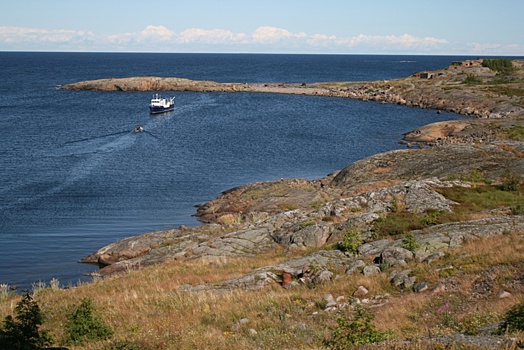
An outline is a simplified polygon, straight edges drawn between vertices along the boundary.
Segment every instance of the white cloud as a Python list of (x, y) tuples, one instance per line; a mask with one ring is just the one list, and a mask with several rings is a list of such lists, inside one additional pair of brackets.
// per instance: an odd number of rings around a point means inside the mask
[(350, 48), (382, 48), (387, 51), (399, 51), (403, 50), (412, 51), (423, 51), (432, 48), (437, 49), (440, 47), (444, 47), (449, 44), (449, 40), (427, 37), (422, 38), (407, 34), (397, 36), (393, 35), (377, 36), (371, 36), (363, 34), (358, 35), (358, 36), (346, 38), (330, 38), (338, 46)]
[(59, 30), (50, 30), (30, 28), (12, 27), (0, 27), (0, 43), (8, 43), (10, 44), (17, 43), (64, 43), (68, 42), (73, 43), (92, 41), (96, 38), (93, 32), (87, 31)]
[(469, 51), (476, 55), (508, 55), (508, 52), (510, 53), (509, 55), (515, 55), (519, 56), (524, 55), (524, 45), (513, 44), (505, 45), (489, 43), (472, 43), (467, 46), (470, 47)]
[(100, 42), (109, 44), (114, 45), (133, 45), (147, 43), (155, 43), (168, 42), (172, 41), (176, 34), (174, 32), (163, 26), (153, 26), (151, 25), (146, 27), (143, 31), (135, 33), (123, 33), (100, 38)]
[(151, 39), (161, 41), (169, 41), (175, 36), (175, 32), (174, 32), (163, 26), (153, 26), (151, 25), (146, 27), (146, 29), (139, 33), (138, 36), (139, 40), (149, 40)]
[(11, 27), (0, 27), (0, 50), (15, 50), (110, 51), (181, 52), (260, 52), (331, 53), (398, 53), (415, 54), (419, 53), (432, 54), (505, 54), (520, 55), (524, 54), (523, 45), (500, 45), (476, 43), (466, 44), (452, 43), (443, 38), (419, 37), (408, 33), (401, 35), (371, 35), (361, 34), (354, 36), (342, 37), (320, 33), (308, 34), (302, 32), (294, 33), (282, 28), (267, 26), (261, 26), (251, 33), (236, 33), (228, 30), (193, 28), (177, 33), (164, 26), (151, 25), (139, 32), (131, 32), (108, 35), (98, 35), (90, 31), (57, 30)]
[(214, 44), (233, 43), (239, 43), (245, 41), (247, 37), (245, 34), (241, 33), (235, 34), (230, 31), (218, 29), (209, 30), (196, 28), (192, 28), (184, 31), (180, 33), (175, 40), (178, 43), (191, 43), (195, 42), (202, 43)]
[(269, 43), (275, 43), (283, 40), (287, 40), (292, 38), (295, 36), (290, 32), (286, 30), (274, 27), (265, 26), (263, 27), (258, 27), (255, 31), (251, 36), (254, 43), (258, 42), (266, 44)]

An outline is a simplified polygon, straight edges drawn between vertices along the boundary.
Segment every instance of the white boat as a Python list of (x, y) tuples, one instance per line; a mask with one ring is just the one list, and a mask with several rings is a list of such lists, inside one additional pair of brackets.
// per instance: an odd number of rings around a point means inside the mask
[(175, 97), (165, 98), (160, 97), (158, 94), (155, 94), (151, 100), (150, 105), (149, 104), (150, 113), (153, 114), (162, 113), (174, 110), (174, 101)]

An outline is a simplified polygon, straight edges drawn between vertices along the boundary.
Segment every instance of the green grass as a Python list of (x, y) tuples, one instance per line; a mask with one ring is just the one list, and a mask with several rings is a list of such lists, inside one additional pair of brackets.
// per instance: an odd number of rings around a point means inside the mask
[(522, 141), (524, 141), (524, 126), (519, 126), (521, 125), (517, 126), (514, 126), (506, 130), (505, 132), (507, 132), (509, 138), (512, 139)]
[(449, 199), (460, 204), (454, 207), (452, 212), (444, 211), (429, 210), (423, 213), (414, 213), (404, 210), (400, 210), (389, 213), (374, 221), (372, 228), (374, 238), (403, 235), (410, 231), (420, 229), (438, 224), (467, 220), (471, 214), (493, 209), (509, 208), (514, 215), (517, 215), (523, 211), (524, 193), (523, 186), (519, 185), (515, 187), (515, 191), (503, 190), (506, 188), (501, 185), (482, 185), (470, 188), (462, 187), (439, 188), (437, 191)]
[(469, 74), (468, 74), (466, 78), (463, 81), (463, 83), (469, 85), (473, 85), (482, 84), (483, 82), (484, 81), (480, 78), (476, 76)]
[(454, 211), (460, 215), (465, 215), (481, 211), (492, 209), (496, 209), (504, 207), (508, 207), (512, 208), (517, 206), (524, 201), (523, 189), (521, 185), (517, 191), (506, 191), (501, 189), (501, 186), (491, 185), (484, 185), (471, 188), (455, 187), (438, 189), (438, 191), (448, 199), (458, 202), (459, 204)]

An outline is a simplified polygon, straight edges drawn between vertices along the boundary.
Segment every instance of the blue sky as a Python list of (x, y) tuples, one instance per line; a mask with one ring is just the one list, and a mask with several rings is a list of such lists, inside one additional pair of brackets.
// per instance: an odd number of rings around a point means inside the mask
[(420, 0), (217, 0), (31, 0), (0, 0), (0, 51), (70, 51), (93, 52), (197, 52), (266, 53), (374, 54), (422, 54), (495, 55), (524, 56), (524, 0), (442, 0), (438, 1)]

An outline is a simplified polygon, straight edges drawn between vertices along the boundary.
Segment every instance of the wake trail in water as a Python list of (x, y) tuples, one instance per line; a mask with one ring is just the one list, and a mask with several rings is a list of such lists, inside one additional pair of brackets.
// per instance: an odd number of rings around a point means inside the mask
[[(15, 185), (10, 188), (4, 188), (2, 192), (5, 193), (9, 192), (11, 197), (17, 198), (18, 200), (0, 205), (0, 209), (5, 210), (26, 206), (32, 203), (36, 203), (46, 198), (56, 195), (73, 186), (80, 181), (84, 180), (111, 158), (111, 154), (125, 149), (132, 146), (136, 139), (132, 134), (139, 134), (132, 131), (124, 131), (108, 134), (102, 136), (83, 139), (65, 143), (56, 153), (47, 154), (43, 157), (60, 158), (67, 157), (84, 158), (79, 161), (75, 161), (73, 165), (65, 177), (61, 179), (57, 176), (51, 173), (39, 173), (36, 178), (24, 178)], [(113, 140), (99, 144), (96, 142), (105, 137), (116, 136), (122, 135)]]
[(105, 163), (111, 161), (112, 157), (118, 152), (131, 147), (141, 134), (159, 140), (163, 139), (154, 131), (170, 124), (173, 118), (212, 104), (214, 99), (207, 96), (202, 96), (182, 106), (178, 106), (175, 112), (169, 112), (162, 115), (156, 115), (149, 118), (148, 122), (142, 125), (144, 132), (136, 132), (134, 128), (64, 142), (60, 147), (50, 152), (38, 152), (35, 156), (39, 158), (70, 158), (66, 163), (72, 165), (63, 177), (45, 173), (32, 178), (24, 178), (9, 188), (3, 187), (1, 193), (10, 193), (10, 197), (14, 197), (18, 200), (8, 203), (0, 204), (0, 209), (5, 210), (21, 207), (40, 202), (46, 198), (57, 195), (78, 183), (85, 180)]
[(131, 132), (133, 130), (126, 130), (124, 131), (123, 131), (107, 134), (99, 136), (90, 137), (77, 140), (69, 141), (68, 141), (63, 144), (67, 144), (74, 143), (88, 141), (96, 139), (101, 138), (118, 135)]

